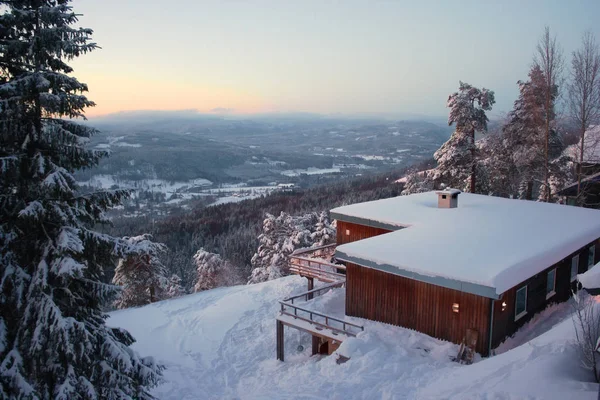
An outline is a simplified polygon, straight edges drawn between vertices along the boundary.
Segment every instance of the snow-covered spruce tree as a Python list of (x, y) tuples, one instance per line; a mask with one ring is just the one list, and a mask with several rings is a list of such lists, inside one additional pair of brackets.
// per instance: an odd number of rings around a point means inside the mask
[(318, 216), (318, 220), (314, 226), (314, 230), (310, 235), (312, 242), (313, 247), (326, 245), (330, 244), (335, 243), (336, 239), (336, 229), (332, 225), (329, 220), (329, 216), (326, 211), (322, 211)]
[(406, 177), (406, 181), (403, 190), (401, 194), (406, 195), (417, 193), (421, 193), (430, 191), (434, 189), (434, 184), (433, 180), (430, 176), (434, 174), (434, 170), (426, 170), (424, 171), (416, 171), (409, 173)]
[(251, 261), (253, 269), (251, 276), (248, 283), (257, 283), (282, 277), (288, 273), (289, 265), (289, 255), (296, 249), (311, 246), (310, 229), (314, 225), (316, 216), (312, 213), (297, 217), (292, 216), (282, 211), (278, 218), (268, 213), (263, 223), (263, 232), (259, 237), (259, 247), (257, 252), (253, 256)]
[(227, 261), (223, 260), (219, 254), (208, 252), (201, 248), (192, 256), (197, 269), (197, 279), (194, 288), (195, 292), (211, 289), (224, 285), (226, 275), (231, 268), (228, 265)]
[(125, 257), (120, 259), (113, 278), (113, 283), (121, 287), (119, 295), (114, 304), (118, 309), (136, 307), (152, 303), (166, 298), (167, 283), (165, 268), (160, 259), (160, 254), (166, 252), (166, 246), (160, 243), (152, 242), (150, 234), (131, 237), (123, 237), (124, 241), (129, 244), (131, 249)]
[(167, 284), (166, 293), (165, 297), (169, 299), (174, 298), (180, 297), (186, 294), (186, 292), (181, 283), (181, 279), (178, 274), (173, 274), (168, 280)]
[(150, 399), (148, 389), (159, 381), (161, 368), (151, 359), (141, 358), (128, 347), (135, 341), (125, 330), (108, 328), (101, 308), (115, 293), (115, 287), (100, 282), (104, 269), (118, 257), (125, 257), (131, 246), (119, 239), (94, 231), (94, 225), (108, 222), (104, 215), (106, 209), (119, 203), (128, 192), (118, 191), (83, 194), (78, 191), (73, 172), (96, 165), (106, 153), (86, 149), (85, 145), (94, 130), (71, 119), (84, 116), (85, 108), (94, 104), (83, 95), (88, 88), (71, 75), (72, 70), (65, 62), (95, 49), (96, 45), (90, 42), (91, 30), (71, 27), (78, 21), (67, 0), (1, 0), (0, 23), (0, 399)]
[(438, 184), (458, 188), (472, 192), (477, 192), (476, 176), (477, 172), (477, 150), (475, 144), (475, 132), (486, 132), (488, 119), (485, 112), (490, 110), (495, 102), (494, 92), (484, 88), (478, 89), (466, 83), (460, 82), (459, 91), (449, 95), (447, 105), (450, 109), (448, 121), (449, 125), (455, 125), (456, 129), (450, 139), (433, 155), (439, 166), (434, 170), (433, 178)]

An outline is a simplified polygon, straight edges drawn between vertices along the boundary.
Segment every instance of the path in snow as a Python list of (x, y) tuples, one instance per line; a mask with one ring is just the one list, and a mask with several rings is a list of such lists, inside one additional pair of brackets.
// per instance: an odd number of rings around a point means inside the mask
[[(568, 398), (595, 399), (597, 385), (585, 382), (570, 349), (566, 344), (573, 332), (569, 320), (524, 346), (469, 366), (463, 366), (449, 360), (456, 353), (458, 346), (406, 329), (359, 319), (348, 319), (364, 324), (366, 332), (344, 342), (338, 352), (352, 356), (346, 364), (337, 365), (334, 357), (310, 357), (310, 336), (289, 328), (285, 329), (286, 363), (275, 360), (275, 318), (279, 309), (278, 300), (305, 290), (306, 280), (293, 276), (261, 284), (217, 289), (151, 305), (112, 313), (107, 324), (128, 329), (139, 341), (132, 346), (143, 355), (153, 355), (168, 367), (164, 372), (165, 382), (153, 391), (157, 398), (166, 400), (217, 399), (433, 399), (443, 398), (464, 399), (561, 399)], [(316, 298), (310, 307), (328, 313), (343, 313), (344, 289), (337, 289)], [(304, 351), (298, 351), (297, 345), (303, 345)]]

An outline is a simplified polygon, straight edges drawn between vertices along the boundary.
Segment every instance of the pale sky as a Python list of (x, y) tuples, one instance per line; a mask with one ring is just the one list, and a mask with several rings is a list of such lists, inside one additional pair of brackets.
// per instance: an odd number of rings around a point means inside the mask
[(449, 94), (457, 89), (459, 80), (495, 90), (497, 102), (494, 110), (498, 113), (509, 111), (517, 94), (516, 80), (526, 79), (537, 41), (548, 24), (564, 50), (567, 65), (584, 31), (591, 30), (600, 41), (600, 0), (534, 0), (374, 1), (280, 0), (276, 1), (130, 0), (74, 0), (74, 11), (82, 14), (80, 25), (94, 29), (94, 39), (102, 48), (72, 62), (76, 76), (90, 87), (89, 98), (98, 104), (87, 112), (91, 116), (129, 110), (167, 110), (196, 109), (204, 113), (216, 109), (232, 109), (237, 113), (296, 112), (396, 115), (400, 114), (447, 115), (445, 104)]

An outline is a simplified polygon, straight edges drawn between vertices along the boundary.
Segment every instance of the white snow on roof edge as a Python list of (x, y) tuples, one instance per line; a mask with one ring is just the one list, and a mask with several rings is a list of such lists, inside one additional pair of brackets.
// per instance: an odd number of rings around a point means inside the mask
[(578, 274), (577, 277), (578, 281), (581, 283), (583, 288), (588, 289), (600, 289), (600, 262), (591, 267), (588, 271), (584, 272), (586, 273)]
[[(355, 258), (368, 261), (372, 268), (384, 270), (383, 266), (392, 266), (398, 269), (397, 275), (406, 276), (406, 272), (492, 288), (499, 295), (563, 260), (575, 252), (600, 238), (600, 211), (569, 206), (463, 193), (457, 209), (441, 209), (437, 207), (437, 196), (434, 191), (341, 207), (331, 210), (343, 220), (366, 221), (365, 225), (381, 223), (408, 228), (338, 246), (339, 252)], [(450, 284), (442, 286), (457, 289)]]

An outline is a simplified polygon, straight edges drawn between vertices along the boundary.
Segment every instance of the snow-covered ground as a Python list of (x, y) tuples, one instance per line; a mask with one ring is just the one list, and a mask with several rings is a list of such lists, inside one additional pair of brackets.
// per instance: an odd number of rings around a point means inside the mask
[[(272, 186), (248, 186), (244, 183), (240, 184), (224, 184), (219, 187), (209, 187), (214, 184), (207, 179), (199, 178), (183, 182), (171, 182), (159, 179), (146, 179), (137, 181), (116, 179), (113, 175), (104, 175), (101, 174), (93, 176), (90, 180), (78, 182), (81, 186), (87, 186), (99, 189), (109, 189), (116, 186), (123, 189), (142, 190), (157, 193), (164, 193), (167, 199), (164, 203), (172, 205), (199, 198), (205, 196), (216, 196), (219, 198), (210, 205), (216, 205), (234, 202), (238, 202), (259, 197), (281, 189), (276, 183)], [(178, 198), (171, 198), (174, 194)]]
[(281, 174), (289, 177), (293, 177), (303, 175), (303, 174), (308, 175), (316, 175), (325, 174), (338, 173), (342, 171), (339, 167), (327, 168), (320, 168), (310, 167), (306, 169), (299, 169), (280, 171)]
[[(165, 364), (164, 383), (153, 391), (159, 399), (417, 399), (595, 399), (599, 385), (587, 382), (590, 376), (579, 366), (572, 343), (574, 334), (572, 321), (564, 314), (564, 306), (546, 312), (557, 319), (566, 318), (547, 332), (511, 350), (506, 349), (504, 353), (468, 366), (459, 365), (449, 359), (457, 353), (458, 346), (407, 329), (354, 318), (347, 319), (365, 325), (365, 332), (344, 342), (337, 352), (352, 357), (348, 362), (337, 366), (335, 357), (310, 357), (310, 337), (293, 329), (285, 328), (286, 362), (275, 360), (275, 318), (279, 309), (278, 300), (306, 289), (306, 280), (293, 276), (261, 284), (217, 289), (143, 307), (111, 313), (108, 325), (127, 328), (139, 341), (132, 346), (143, 355), (152, 355)], [(337, 314), (343, 313), (344, 289), (337, 289), (311, 301), (311, 308)], [(549, 325), (535, 322), (527, 331), (528, 339)]]

